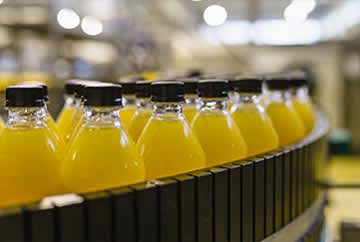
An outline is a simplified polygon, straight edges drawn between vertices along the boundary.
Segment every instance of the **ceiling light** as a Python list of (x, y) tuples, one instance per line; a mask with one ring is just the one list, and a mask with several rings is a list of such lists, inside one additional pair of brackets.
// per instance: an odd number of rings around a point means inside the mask
[(287, 22), (294, 24), (298, 24), (302, 23), (307, 19), (308, 15), (308, 13), (304, 11), (299, 10), (295, 5), (290, 4), (290, 5), (285, 8), (284, 13), (284, 17)]
[(57, 20), (60, 26), (66, 29), (73, 29), (77, 27), (80, 23), (80, 18), (77, 13), (73, 10), (64, 8), (59, 11), (57, 15)]
[(103, 25), (101, 21), (93, 17), (89, 16), (85, 16), (82, 20), (81, 23), (81, 27), (84, 32), (85, 33), (92, 36), (98, 35), (102, 33), (103, 31)]
[(223, 24), (226, 20), (228, 15), (227, 16), (227, 12), (225, 8), (219, 5), (211, 5), (206, 8), (203, 14), (204, 21), (209, 25), (212, 26), (218, 26)]

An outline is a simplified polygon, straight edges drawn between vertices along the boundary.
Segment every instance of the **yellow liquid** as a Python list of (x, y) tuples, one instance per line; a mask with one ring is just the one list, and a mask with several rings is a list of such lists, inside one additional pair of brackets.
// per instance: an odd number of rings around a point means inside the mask
[(296, 98), (293, 98), (292, 100), (294, 108), (300, 117), (304, 124), (306, 129), (306, 133), (307, 133), (311, 132), (315, 124), (315, 120), (316, 120), (315, 116), (315, 112), (311, 101), (310, 100), (304, 101), (302, 101)]
[(303, 138), (305, 134), (305, 128), (300, 118), (293, 108), (292, 104), (286, 104), (283, 102), (274, 102), (267, 105), (266, 111), (270, 117), (277, 133), (279, 137), (279, 145), (284, 146), (289, 145)]
[(152, 110), (148, 108), (146, 109), (140, 109), (136, 110), (136, 111), (131, 119), (129, 127), (128, 132), (132, 139), (133, 139), (136, 143), (139, 138), (145, 126), (149, 120), (151, 116)]
[(55, 122), (51, 116), (48, 116), (46, 120), (45, 121), (47, 126), (49, 130), (50, 135), (54, 140), (57, 144), (58, 148), (60, 152), (64, 152), (65, 146), (65, 144), (58, 130)]
[(143, 181), (145, 178), (145, 171), (143, 162), (137, 151), (134, 143), (128, 137), (125, 131), (119, 128), (112, 127), (106, 128), (88, 127), (87, 125), (83, 125), (74, 139), (67, 155), (63, 162), (62, 173), (65, 184), (70, 191), (81, 193), (106, 189), (114, 187), (127, 185)]
[(69, 144), (69, 143), (74, 135), (75, 135), (76, 131), (83, 119), (83, 112), (81, 109), (77, 109), (73, 115), (68, 126), (65, 130), (63, 134), (62, 134), (65, 144)]
[(0, 117), (0, 134), (2, 132), (4, 128), (4, 124), (2, 119)]
[(247, 155), (247, 148), (243, 136), (229, 113), (220, 111), (204, 111), (206, 112), (199, 111), (192, 122), (192, 127), (206, 155), (207, 167), (223, 164), (225, 163), (239, 160), (243, 158)]
[(35, 201), (47, 196), (63, 193), (65, 190), (61, 181), (60, 170), (61, 155), (57, 149), (56, 141), (54, 141), (48, 129), (44, 128), (19, 128), (15, 129), (11, 128), (5, 128), (0, 138), (0, 169), (2, 173), (0, 177), (0, 206), (7, 206)]
[(197, 112), (197, 110), (196, 106), (192, 105), (185, 105), (183, 108), (184, 115), (185, 117), (189, 124), (190, 123), (191, 123), (193, 119)]
[(185, 120), (181, 119), (165, 120), (161, 120), (157, 118), (151, 118), (139, 139), (137, 147), (144, 160), (146, 171), (146, 175), (148, 179), (155, 179), (170, 176), (195, 170), (203, 168), (205, 165), (205, 155), (198, 140)]
[(247, 155), (252, 156), (270, 151), (278, 148), (279, 144), (279, 139), (274, 127), (272, 123), (270, 118), (263, 109), (263, 107), (252, 104), (244, 104), (232, 110), (232, 115), (242, 134), (248, 149)]
[(136, 110), (136, 106), (134, 105), (130, 106), (127, 106), (121, 109), (120, 112), (120, 118), (123, 125), (126, 130), (130, 129), (129, 128), (130, 122)]
[(73, 121), (73, 116), (74, 116), (76, 112), (76, 108), (74, 107), (64, 107), (64, 108), (59, 115), (58, 119), (57, 120), (57, 127), (59, 132), (62, 137), (65, 137), (67, 130)]

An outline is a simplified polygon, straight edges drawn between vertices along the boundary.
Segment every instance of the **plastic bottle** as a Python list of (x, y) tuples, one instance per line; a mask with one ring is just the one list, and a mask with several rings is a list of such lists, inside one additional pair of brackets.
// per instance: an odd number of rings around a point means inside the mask
[(163, 81), (152, 83), (152, 101), (154, 104), (153, 113), (150, 119), (140, 137), (137, 144), (137, 148), (144, 159), (146, 170), (147, 179), (155, 179), (174, 175), (191, 171), (205, 167), (205, 156), (200, 144), (194, 133), (193, 133), (182, 112), (182, 104), (184, 101), (184, 90), (183, 83), (171, 81)]
[(227, 92), (228, 88), (228, 81), (219, 79), (213, 79), (211, 80), (203, 80), (199, 81), (199, 94), (201, 102), (201, 106), (198, 112), (195, 116), (192, 123), (192, 127), (206, 155), (207, 166), (213, 166), (242, 159), (247, 156), (247, 148), (243, 137), (235, 122), (227, 109), (227, 102), (228, 96)]
[(152, 106), (150, 101), (151, 91), (151, 82), (149, 81), (137, 81), (136, 84), (137, 109), (131, 119), (128, 131), (133, 140), (136, 142), (141, 134), (146, 124), (151, 116), (152, 110)]
[(304, 137), (305, 133), (305, 128), (299, 116), (295, 110), (292, 102), (291, 97), (289, 90), (289, 81), (286, 77), (280, 76), (275, 76), (273, 77), (268, 77), (266, 81), (267, 86), (270, 92), (267, 98), (266, 102), (267, 104), (266, 111), (270, 117), (277, 133), (279, 137), (279, 142), (280, 146), (286, 146), (296, 142)]
[(0, 177), (0, 206), (7, 206), (35, 201), (47, 196), (61, 193), (65, 191), (60, 176), (60, 172), (61, 153), (58, 148), (58, 144), (47, 127), (46, 121), (44, 96), (43, 87), (36, 85), (20, 85), (18, 86), (11, 86), (6, 89), (6, 106), (8, 110), (8, 118), (3, 132), (0, 137), (0, 170), (4, 172)]
[(309, 95), (308, 88), (308, 84), (307, 79), (305, 75), (300, 73), (298, 74), (294, 74), (289, 77), (290, 81), (292, 96), (292, 102), (294, 107), (304, 124), (306, 129), (306, 133), (310, 133), (314, 127), (316, 120), (316, 116), (313, 103)]
[(48, 110), (47, 104), (49, 103), (48, 90), (48, 89), (47, 85), (43, 84), (41, 84), (39, 85), (43, 88), (44, 96), (44, 100), (45, 104), (43, 109), (45, 118), (45, 121), (49, 129), (51, 134), (57, 142), (59, 146), (59, 149), (62, 149), (63, 152), (65, 147), (65, 144), (59, 132), (56, 124), (54, 120)]
[(248, 148), (248, 156), (252, 156), (270, 151), (279, 147), (279, 139), (275, 129), (270, 118), (267, 114), (264, 107), (260, 104), (260, 98), (262, 93), (263, 79), (258, 77), (240, 77), (231, 81), (233, 87), (238, 96), (237, 101), (233, 106), (231, 110), (231, 113), (243, 136)]
[(128, 130), (130, 123), (131, 119), (133, 116), (136, 110), (136, 82), (139, 81), (144, 80), (144, 78), (140, 76), (136, 76), (128, 78), (124, 79), (121, 79), (118, 83), (122, 85), (123, 94), (122, 103), (123, 106), (120, 111), (120, 118), (125, 129)]
[(96, 83), (98, 84), (87, 85), (83, 92), (85, 113), (84, 122), (72, 141), (62, 166), (62, 173), (65, 185), (70, 191), (81, 193), (107, 189), (114, 187), (127, 185), (145, 180), (145, 173), (143, 161), (137, 152), (135, 145), (122, 126), (119, 116), (119, 110), (121, 106), (121, 86), (117, 85)]
[(63, 138), (67, 136), (65, 135), (67, 134), (72, 122), (73, 122), (73, 118), (80, 103), (79, 97), (77, 94), (81, 85), (77, 80), (70, 80), (65, 83), (65, 95), (64, 97), (65, 101), (64, 106), (61, 111), (57, 119), (57, 125), (59, 132)]
[(183, 106), (183, 111), (186, 118), (189, 123), (191, 123), (197, 111), (199, 105), (199, 101), (197, 93), (198, 89), (198, 79), (196, 78), (181, 78), (176, 80), (184, 83), (185, 97), (185, 103)]

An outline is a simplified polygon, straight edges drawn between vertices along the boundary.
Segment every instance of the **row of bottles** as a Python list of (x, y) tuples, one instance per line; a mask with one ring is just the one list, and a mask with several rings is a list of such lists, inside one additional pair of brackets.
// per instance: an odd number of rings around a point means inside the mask
[(242, 77), (231, 80), (212, 79), (208, 80), (184, 79), (151, 82), (134, 78), (120, 81), (120, 85), (107, 83), (72, 80), (65, 84), (65, 105), (56, 123), (47, 110), (47, 88), (43, 85), (20, 85), (8, 87), (6, 91), (6, 105), (8, 112), (8, 118), (0, 136), (0, 169), (8, 172), (0, 177), (0, 207), (36, 200), (46, 196), (71, 192), (83, 193), (136, 183), (149, 179), (156, 179), (225, 163), (268, 152), (293, 143), (303, 138), (314, 126), (315, 116), (312, 104), (307, 92), (306, 78), (287, 78), (281, 77), (267, 78), (265, 88), (263, 79), (258, 77)]

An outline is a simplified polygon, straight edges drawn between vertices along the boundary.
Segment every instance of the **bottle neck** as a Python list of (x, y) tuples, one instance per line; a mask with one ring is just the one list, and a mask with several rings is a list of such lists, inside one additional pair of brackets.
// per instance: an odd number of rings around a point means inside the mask
[(147, 108), (151, 109), (152, 107), (151, 101), (150, 98), (137, 98), (136, 101), (136, 105), (138, 109), (145, 109)]
[(229, 99), (233, 102), (231, 103), (235, 103), (239, 102), (239, 93), (234, 91), (229, 91), (231, 92), (228, 92)]
[(296, 92), (294, 94), (295, 97), (300, 100), (305, 101), (309, 100), (310, 96), (309, 98), (309, 91), (307, 86), (303, 86), (301, 87), (296, 89)]
[(153, 106), (153, 117), (161, 119), (183, 119), (183, 114), (182, 107), (181, 103), (177, 102), (155, 102)]
[(44, 127), (44, 122), (47, 115), (46, 116), (47, 111), (45, 107), (46, 106), (42, 107), (12, 107), (8, 108), (8, 113), (7, 126), (15, 128), (15, 127), (22, 128), (28, 127), (37, 128)]
[(89, 126), (100, 127), (120, 127), (121, 125), (119, 115), (120, 106), (111, 106), (101, 107), (85, 106), (85, 116), (84, 114), (86, 124)]
[(261, 93), (239, 93), (238, 103), (245, 104), (259, 104), (260, 100)]
[(274, 90), (276, 91), (271, 91), (268, 96), (267, 101), (268, 103), (277, 102), (286, 102), (290, 101), (291, 97), (291, 93), (290, 90)]
[(201, 102), (200, 111), (227, 111), (227, 98), (201, 98)]
[(77, 101), (74, 95), (65, 95), (65, 102), (64, 106), (67, 107), (75, 107), (76, 105), (76, 101)]
[(199, 99), (197, 95), (195, 94), (186, 94), (185, 97), (185, 105), (192, 105), (197, 106), (199, 103)]
[(135, 95), (130, 95), (126, 94), (122, 96), (122, 103), (124, 107), (129, 106), (135, 106), (136, 104), (136, 99)]

